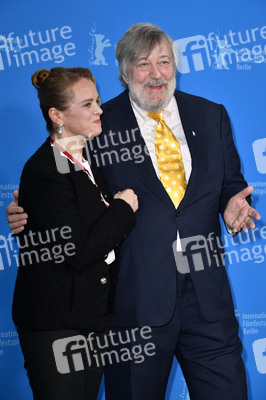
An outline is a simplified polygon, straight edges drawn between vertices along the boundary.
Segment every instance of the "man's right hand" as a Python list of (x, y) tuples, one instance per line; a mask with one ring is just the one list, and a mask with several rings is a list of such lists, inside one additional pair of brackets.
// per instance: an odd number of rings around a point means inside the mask
[(19, 193), (17, 189), (13, 192), (14, 200), (7, 206), (6, 211), (6, 215), (9, 226), (12, 232), (12, 234), (17, 234), (24, 230), (24, 225), (26, 225), (27, 221), (28, 215), (25, 213), (23, 208), (18, 206), (18, 197)]

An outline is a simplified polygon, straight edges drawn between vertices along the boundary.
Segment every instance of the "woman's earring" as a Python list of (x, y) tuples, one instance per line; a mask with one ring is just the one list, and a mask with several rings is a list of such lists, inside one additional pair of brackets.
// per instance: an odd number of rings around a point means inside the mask
[(61, 122), (58, 130), (58, 134), (61, 135), (63, 130), (62, 129), (63, 125)]

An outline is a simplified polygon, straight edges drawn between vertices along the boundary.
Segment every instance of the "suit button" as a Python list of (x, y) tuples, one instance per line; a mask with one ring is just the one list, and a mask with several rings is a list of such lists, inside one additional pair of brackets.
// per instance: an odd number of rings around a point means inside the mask
[(176, 213), (176, 217), (178, 217), (182, 215), (182, 213), (177, 211)]
[(105, 285), (107, 283), (107, 279), (104, 277), (102, 278), (101, 279), (101, 284)]

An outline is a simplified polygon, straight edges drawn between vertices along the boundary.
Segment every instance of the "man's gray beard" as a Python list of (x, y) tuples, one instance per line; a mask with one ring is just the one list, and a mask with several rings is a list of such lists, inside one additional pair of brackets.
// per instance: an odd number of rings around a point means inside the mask
[[(174, 93), (176, 86), (176, 79), (174, 76), (173, 79), (167, 84), (168, 86), (165, 95), (164, 99), (156, 105), (153, 105), (149, 103), (149, 101), (144, 98), (137, 95), (131, 82), (131, 80), (128, 81), (128, 88), (131, 95), (134, 101), (144, 110), (148, 112), (158, 112), (165, 108), (169, 103)], [(157, 82), (154, 80), (153, 84), (155, 84), (159, 82), (160, 81)]]

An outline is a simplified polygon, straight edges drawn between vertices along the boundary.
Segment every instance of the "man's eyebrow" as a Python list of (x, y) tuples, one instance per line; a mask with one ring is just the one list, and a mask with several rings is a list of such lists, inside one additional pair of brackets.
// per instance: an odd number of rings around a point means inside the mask
[[(144, 56), (139, 58), (135, 61), (138, 62), (143, 60), (147, 60), (149, 56)], [(161, 59), (162, 58), (166, 58), (170, 59), (172, 58), (168, 55), (161, 55), (157, 58)]]
[(165, 57), (170, 59), (172, 58), (168, 55), (162, 55), (158, 57), (161, 58), (165, 58)]
[(144, 56), (139, 58), (135, 61), (138, 62), (143, 60), (147, 60), (148, 58), (148, 56)]

